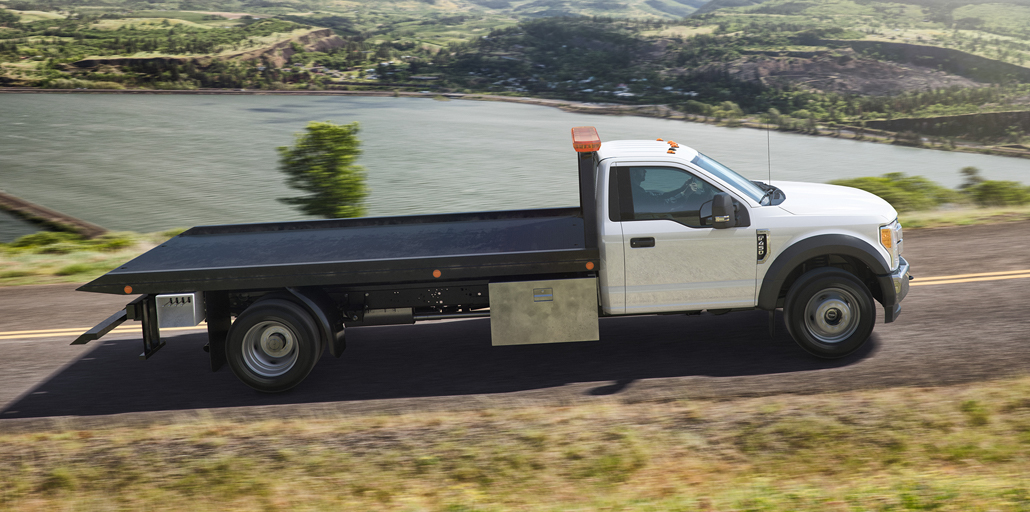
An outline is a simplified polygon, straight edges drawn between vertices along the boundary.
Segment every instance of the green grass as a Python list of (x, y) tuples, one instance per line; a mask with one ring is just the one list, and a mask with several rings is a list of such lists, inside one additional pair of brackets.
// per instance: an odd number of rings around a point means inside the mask
[(67, 15), (62, 13), (43, 11), (17, 11), (11, 11), (16, 13), (21, 17), (20, 22), (28, 22), (44, 20), (57, 20), (64, 19)]
[(971, 19), (980, 20), (981, 25), (1005, 32), (1024, 32), (1030, 24), (1030, 6), (999, 3), (989, 3), (987, 4), (976, 4), (959, 7), (952, 12), (954, 20)]
[(901, 223), (907, 228), (920, 228), (962, 226), (999, 223), (1030, 220), (1030, 206), (1000, 207), (996, 208), (954, 207), (950, 206), (942, 209), (923, 211), (902, 212), (899, 216)]
[(182, 231), (172, 230), (166, 232), (143, 234), (125, 232), (107, 234), (90, 241), (73, 234), (56, 232), (43, 232), (21, 238), (11, 244), (0, 244), (0, 286), (31, 285), (89, 281), (109, 271)]
[(112, 418), (109, 426), (84, 431), (71, 426), (0, 435), (0, 508), (23, 510), (147, 509), (152, 510), (315, 510), (482, 511), (849, 510), (1017, 511), (1030, 509), (1030, 376), (987, 383), (939, 388), (906, 388), (801, 396), (788, 395), (717, 401), (673, 398), (632, 404), (618, 402), (562, 407), (518, 407), (473, 411), (360, 416), (326, 412), (306, 419), (214, 419), (204, 413), (170, 424), (148, 424)]
[[(90, 29), (116, 31), (122, 29), (127, 29), (131, 27), (134, 30), (166, 31), (170, 28), (189, 28), (210, 29), (210, 25), (172, 18), (163, 19), (142, 18), (108, 19), (98, 20), (89, 26)], [(167, 25), (162, 23), (162, 21), (168, 21)]]
[(163, 11), (153, 11), (143, 10), (131, 12), (133, 17), (144, 18), (159, 18), (176, 19), (188, 21), (199, 24), (224, 23), (224, 20), (217, 20), (208, 19), (208, 15), (196, 12), (176, 11), (169, 10)]

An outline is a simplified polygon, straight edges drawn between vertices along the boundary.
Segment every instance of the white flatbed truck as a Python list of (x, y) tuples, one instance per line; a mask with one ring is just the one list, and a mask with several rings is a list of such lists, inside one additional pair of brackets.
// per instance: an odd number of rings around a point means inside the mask
[(580, 207), (529, 210), (195, 227), (78, 289), (84, 291), (137, 296), (125, 308), (76, 339), (75, 344), (89, 343), (128, 319), (142, 321), (144, 360), (163, 347), (160, 328), (207, 324), (212, 370), (228, 363), (235, 375), (257, 391), (276, 392), (294, 387), (307, 376), (325, 349), (338, 358), (345, 351), (345, 328), (456, 318), (490, 317), (492, 344), (507, 345), (598, 340), (598, 317), (782, 309), (787, 330), (802, 349), (820, 358), (838, 358), (852, 353), (868, 340), (878, 316), (874, 301), (883, 306), (885, 322), (894, 322), (909, 288), (909, 265), (902, 256), (903, 234), (895, 209), (877, 196), (852, 188), (819, 184), (751, 181), (695, 150), (663, 139), (603, 143), (592, 126), (571, 129), (579, 167)]

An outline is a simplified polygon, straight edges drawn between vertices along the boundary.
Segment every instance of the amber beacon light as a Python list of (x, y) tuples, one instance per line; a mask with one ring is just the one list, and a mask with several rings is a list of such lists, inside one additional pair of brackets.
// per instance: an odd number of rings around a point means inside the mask
[(576, 127), (572, 128), (573, 145), (576, 152), (594, 152), (599, 150), (601, 143), (599, 136), (595, 128), (590, 126)]

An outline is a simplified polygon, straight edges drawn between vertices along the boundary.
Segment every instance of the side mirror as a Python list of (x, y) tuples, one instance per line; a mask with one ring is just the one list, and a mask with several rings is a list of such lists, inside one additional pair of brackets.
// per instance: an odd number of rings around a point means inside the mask
[(736, 219), (735, 208), (731, 196), (725, 193), (719, 193), (714, 196), (712, 203), (713, 227), (717, 229), (723, 229), (736, 226)]

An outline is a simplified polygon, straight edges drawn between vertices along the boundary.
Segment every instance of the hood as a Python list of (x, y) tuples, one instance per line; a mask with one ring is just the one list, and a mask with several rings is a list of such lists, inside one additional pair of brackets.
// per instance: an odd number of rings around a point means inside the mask
[(856, 188), (834, 185), (798, 182), (774, 182), (774, 185), (784, 191), (787, 199), (778, 206), (791, 213), (797, 215), (878, 215), (883, 217), (885, 222), (893, 221), (897, 216), (897, 212), (888, 202), (873, 194)]

